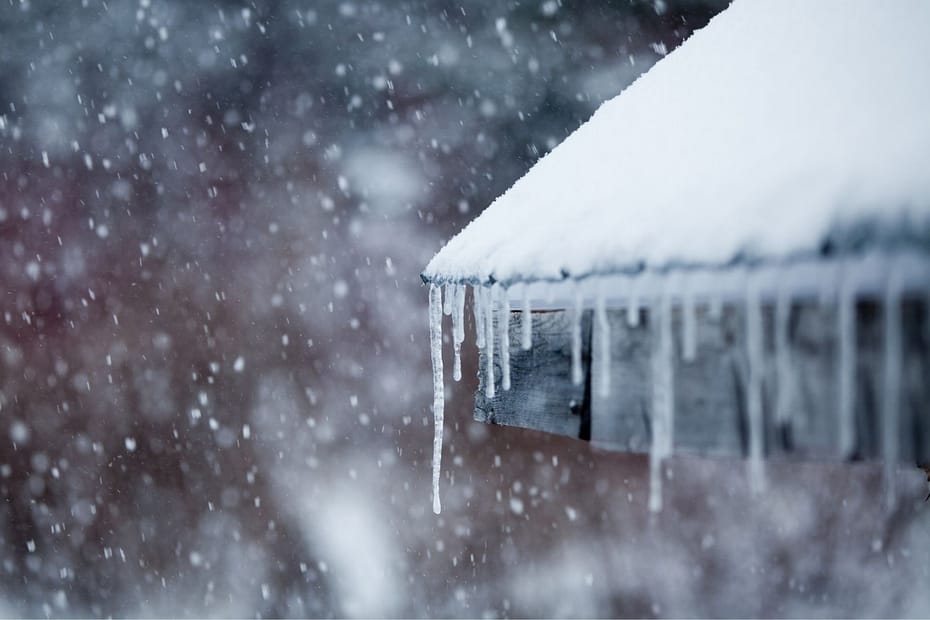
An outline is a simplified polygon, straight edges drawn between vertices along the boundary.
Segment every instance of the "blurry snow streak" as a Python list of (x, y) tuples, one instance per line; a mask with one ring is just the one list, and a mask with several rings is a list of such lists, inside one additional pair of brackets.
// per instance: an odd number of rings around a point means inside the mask
[(304, 497), (303, 517), (301, 528), (318, 553), (332, 579), (341, 603), (338, 614), (350, 617), (387, 617), (397, 613), (403, 586), (397, 578), (396, 567), (391, 560), (401, 553), (394, 543), (394, 533), (380, 517), (382, 508), (375, 506), (370, 498), (379, 497), (376, 488), (370, 488), (368, 494), (347, 487), (334, 485), (323, 490), (321, 496), (326, 500), (318, 503), (308, 496)]

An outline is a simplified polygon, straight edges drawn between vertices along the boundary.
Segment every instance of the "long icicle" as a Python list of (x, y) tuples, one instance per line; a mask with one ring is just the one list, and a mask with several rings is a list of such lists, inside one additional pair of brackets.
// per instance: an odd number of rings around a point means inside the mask
[(882, 398), (882, 454), (885, 464), (884, 480), (886, 509), (892, 509), (896, 498), (896, 484), (895, 476), (900, 450), (899, 442), (900, 428), (900, 398), (902, 365), (901, 302), (901, 274), (891, 263), (883, 299), (884, 313), (883, 365)]
[(696, 360), (697, 343), (696, 308), (691, 283), (686, 283), (681, 306), (682, 318), (682, 359), (687, 362)]
[(749, 430), (749, 466), (750, 486), (753, 492), (759, 492), (765, 487), (763, 455), (764, 446), (762, 398), (764, 363), (762, 306), (756, 274), (748, 274), (746, 308), (746, 333), (748, 364), (748, 383), (746, 393)]
[(789, 339), (789, 327), (791, 307), (791, 298), (788, 286), (783, 282), (777, 286), (775, 301), (775, 309), (774, 340), (777, 387), (775, 410), (775, 419), (778, 424), (784, 424), (792, 419), (794, 384), (793, 370)]
[(493, 321), (494, 309), (494, 297), (498, 287), (494, 285), (485, 289), (483, 297), (484, 318), (483, 323), (485, 330), (485, 342), (484, 353), (486, 361), (486, 394), (487, 398), (495, 398), (494, 355), (494, 344), (495, 338)]
[(840, 453), (843, 458), (849, 458), (854, 453), (856, 440), (855, 413), (855, 382), (857, 359), (856, 334), (856, 303), (855, 290), (850, 268), (842, 271), (838, 302), (838, 354), (839, 362), (837, 366), (839, 435)]
[(600, 364), (600, 384), (599, 395), (605, 398), (609, 396), (610, 390), (610, 376), (611, 350), (610, 325), (607, 317), (605, 296), (602, 290), (597, 293), (595, 305), (595, 317), (597, 322), (599, 334)]
[(452, 316), (453, 322), (453, 340), (454, 354), (453, 377), (454, 381), (459, 382), (462, 376), (461, 363), (461, 348), (465, 338), (464, 321), (465, 285), (459, 284), (453, 288), (453, 312)]
[(674, 426), (674, 390), (672, 331), (671, 320), (671, 302), (667, 291), (663, 290), (660, 298), (652, 307), (652, 315), (650, 319), (653, 343), (651, 359), (652, 385), (652, 433), (650, 449), (650, 483), (648, 507), (652, 513), (661, 511), (663, 502), (662, 493), (662, 466), (664, 459), (672, 453)]
[(521, 321), (522, 333), (521, 346), (524, 351), (530, 350), (532, 346), (532, 316), (531, 303), (529, 295), (529, 285), (524, 283), (522, 294), (522, 310)]
[(500, 344), (501, 374), (501, 386), (504, 391), (509, 391), (511, 386), (510, 365), (510, 338), (509, 331), (510, 303), (507, 289), (500, 288), (499, 293), (499, 305), (498, 320)]
[(473, 297), (473, 309), (476, 333), (476, 347), (482, 350), (485, 346), (486, 331), (484, 326), (485, 312), (484, 308), (485, 298), (485, 287), (478, 285), (472, 285)]
[(443, 363), (442, 356), (442, 293), (439, 285), (431, 284), (429, 292), (429, 323), (433, 387), (433, 403), (434, 431), (432, 469), (432, 490), (433, 512), (438, 515), (441, 511), (439, 491), (443, 437), (444, 409)]
[(710, 319), (718, 321), (722, 318), (723, 312), (723, 297), (719, 292), (711, 293), (708, 305), (708, 314)]
[(576, 285), (574, 304), (574, 308), (572, 316), (571, 335), (571, 373), (573, 385), (580, 385), (583, 379), (582, 364), (582, 351), (581, 322), (583, 310), (583, 297), (581, 292), (580, 285)]

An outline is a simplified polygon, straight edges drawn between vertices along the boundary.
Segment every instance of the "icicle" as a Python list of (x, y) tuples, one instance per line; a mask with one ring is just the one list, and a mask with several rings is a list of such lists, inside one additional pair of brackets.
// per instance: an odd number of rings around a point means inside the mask
[(674, 381), (671, 312), (670, 298), (664, 290), (660, 299), (653, 307), (653, 344), (651, 360), (652, 382), (652, 435), (650, 449), (650, 477), (649, 510), (657, 513), (662, 507), (662, 461), (671, 454), (674, 441)]
[(682, 359), (687, 362), (695, 361), (696, 356), (697, 344), (696, 315), (696, 311), (693, 294), (690, 286), (686, 285), (681, 307), (682, 315)]
[(762, 383), (764, 368), (763, 329), (763, 320), (760, 293), (754, 276), (750, 275), (750, 280), (747, 284), (746, 317), (746, 332), (748, 363), (748, 383), (746, 392), (749, 429), (749, 463), (750, 485), (753, 492), (760, 492), (764, 487), (763, 439)]
[(506, 391), (510, 390), (510, 346), (509, 329), (510, 303), (508, 293), (506, 289), (499, 290), (499, 316), (498, 320), (500, 343), (501, 373), (502, 389)]
[(857, 359), (856, 340), (856, 298), (850, 270), (846, 269), (840, 284), (838, 304), (838, 376), (839, 440), (841, 456), (846, 459), (851, 456), (855, 448), (855, 405), (854, 396)]
[(663, 457), (671, 454), (674, 441), (674, 351), (672, 328), (672, 314), (671, 301), (667, 293), (664, 297), (661, 320), (661, 351), (662, 377), (663, 384), (662, 389), (664, 396), (664, 415), (666, 431)]
[(791, 309), (791, 299), (788, 285), (784, 282), (779, 285), (776, 295), (775, 308), (775, 323), (774, 328), (777, 383), (777, 390), (775, 416), (777, 423), (784, 424), (791, 420), (793, 414), (795, 386), (789, 339), (789, 325)]
[(478, 349), (483, 349), (486, 343), (485, 341), (486, 331), (484, 323), (485, 315), (484, 305), (485, 301), (485, 287), (475, 285), (472, 287), (473, 293), (473, 308), (476, 332), (476, 345)]
[[(648, 508), (650, 512), (657, 513), (661, 511), (663, 503), (662, 490), (662, 465), (663, 459), (656, 454), (654, 447), (650, 450), (649, 469), (649, 487)], [(653, 438), (653, 447), (657, 441)]]
[(453, 377), (454, 381), (460, 381), (462, 376), (461, 365), (461, 347), (465, 337), (464, 328), (464, 317), (465, 285), (458, 284), (453, 288), (453, 340), (454, 354)]
[(454, 289), (456, 285), (450, 283), (445, 285), (444, 284), (443, 315), (450, 316), (452, 312), (452, 300)]
[(433, 403), (434, 431), (432, 469), (432, 488), (433, 512), (438, 515), (441, 511), (439, 489), (443, 436), (444, 406), (443, 365), (442, 354), (442, 296), (440, 286), (431, 283), (429, 294), (429, 323), (433, 384)]
[(636, 277), (632, 278), (630, 286), (628, 303), (627, 308), (627, 322), (630, 327), (635, 327), (639, 325), (639, 319), (640, 309), (638, 285), (640, 279), (645, 276), (640, 275)]
[(572, 317), (571, 334), (571, 373), (573, 385), (580, 385), (583, 379), (582, 366), (582, 349), (581, 322), (583, 310), (583, 298), (581, 293), (580, 286), (576, 286), (574, 305), (574, 309)]
[(494, 302), (494, 297), (497, 291), (497, 287), (493, 286), (486, 289), (483, 295), (483, 300), (482, 304), (484, 312), (483, 324), (485, 329), (485, 351), (484, 353), (486, 361), (486, 394), (487, 398), (495, 398), (494, 370), (494, 345), (495, 337), (493, 328)]
[(522, 340), (521, 345), (523, 350), (530, 350), (532, 346), (532, 317), (531, 304), (529, 295), (528, 284), (523, 285), (522, 300)]
[(884, 321), (882, 399), (881, 413), (882, 417), (882, 455), (885, 462), (885, 493), (886, 507), (891, 508), (894, 504), (896, 496), (895, 476), (899, 452), (900, 414), (900, 396), (902, 365), (901, 302), (901, 283), (899, 270), (892, 264), (886, 285), (883, 303), (885, 316)]
[(610, 376), (611, 348), (610, 327), (606, 311), (606, 303), (603, 291), (599, 291), (595, 303), (595, 317), (598, 325), (599, 337), (599, 347), (601, 352), (600, 361), (600, 388), (599, 392), (601, 397), (608, 397), (610, 390)]
[(716, 321), (721, 319), (723, 314), (723, 297), (718, 293), (713, 293), (710, 298), (708, 308), (708, 314), (711, 319)]

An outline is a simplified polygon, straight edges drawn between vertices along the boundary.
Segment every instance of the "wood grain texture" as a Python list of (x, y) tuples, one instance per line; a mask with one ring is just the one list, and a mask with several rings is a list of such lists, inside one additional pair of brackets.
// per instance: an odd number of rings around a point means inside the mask
[[(590, 408), (585, 401), (587, 381), (578, 386), (571, 384), (571, 312), (555, 311), (533, 313), (533, 346), (528, 352), (521, 349), (522, 313), (512, 312), (509, 327), (511, 347), (511, 388), (508, 392), (501, 389), (500, 345), (494, 348), (494, 375), (496, 382), (495, 398), (486, 398), (487, 357), (482, 350), (479, 363), (479, 387), (476, 395), (475, 420), (491, 423), (527, 428), (580, 438)], [(586, 311), (582, 318), (582, 369), (585, 377), (590, 376), (590, 349), (591, 311)]]

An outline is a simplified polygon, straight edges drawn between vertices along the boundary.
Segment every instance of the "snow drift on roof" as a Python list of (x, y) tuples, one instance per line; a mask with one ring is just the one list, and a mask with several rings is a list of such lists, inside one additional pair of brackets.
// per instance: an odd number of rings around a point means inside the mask
[(747, 258), (777, 260), (821, 252), (826, 246), (848, 248), (908, 241), (930, 248), (930, 3), (925, 0), (881, 0), (788, 1), (738, 0), (618, 96), (608, 102), (444, 247), (426, 267), (424, 278), (437, 281), (527, 281), (681, 265), (720, 265)]

